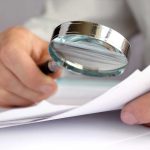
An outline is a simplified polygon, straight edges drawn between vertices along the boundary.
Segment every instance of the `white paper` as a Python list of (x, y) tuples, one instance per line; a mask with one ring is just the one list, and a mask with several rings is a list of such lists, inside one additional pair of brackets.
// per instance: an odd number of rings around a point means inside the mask
[[(148, 67), (143, 71), (136, 71), (126, 79), (120, 83), (107, 81), (99, 82), (93, 80), (92, 82), (87, 84), (83, 80), (80, 84), (75, 82), (74, 86), (65, 84), (65, 81), (63, 86), (59, 89), (61, 94), (59, 96), (59, 93), (55, 96), (49, 99), (49, 101), (44, 101), (39, 104), (38, 105), (26, 108), (20, 108), (16, 109), (4, 110), (0, 112), (0, 127), (12, 126), (17, 125), (43, 121), (63, 118), (88, 114), (107, 111), (112, 110), (120, 109), (124, 105), (135, 98), (150, 90), (150, 67)], [(118, 84), (112, 88), (109, 88), (112, 86), (116, 84)], [(71, 93), (74, 91), (75, 94)], [(53, 103), (54, 104), (50, 104), (50, 102)]]

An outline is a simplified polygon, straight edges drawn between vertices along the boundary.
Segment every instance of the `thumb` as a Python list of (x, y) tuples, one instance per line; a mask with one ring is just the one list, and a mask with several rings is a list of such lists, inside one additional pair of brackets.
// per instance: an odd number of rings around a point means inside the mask
[[(49, 43), (48, 42), (43, 40), (36, 36), (33, 41), (33, 50), (32, 57), (38, 66), (39, 65), (41, 67), (47, 65), (48, 65), (48, 68), (55, 73), (50, 74), (51, 77), (56, 78), (60, 77), (61, 73), (61, 71), (60, 67), (57, 66), (55, 62), (54, 63), (49, 53), (48, 48)], [(46, 64), (48, 63), (46, 62), (52, 62), (50, 63)]]
[(33, 35), (32, 42), (32, 51), (31, 56), (34, 60), (36, 63), (37, 64), (41, 64), (48, 60), (51, 60), (51, 58), (48, 51), (48, 44), (50, 44), (46, 41), (42, 39), (35, 35)]
[(137, 98), (131, 102), (126, 105), (123, 109), (121, 113), (121, 118), (123, 122), (130, 125), (137, 124), (145, 124), (150, 123), (150, 92), (146, 94)]

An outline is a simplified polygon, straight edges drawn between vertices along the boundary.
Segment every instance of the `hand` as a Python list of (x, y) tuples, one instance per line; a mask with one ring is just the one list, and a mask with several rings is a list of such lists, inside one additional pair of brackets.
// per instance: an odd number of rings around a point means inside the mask
[(150, 92), (144, 95), (139, 97), (132, 101), (124, 107), (121, 113), (121, 117), (122, 121), (126, 123), (127, 124), (131, 125), (136, 124), (144, 124), (148, 126), (150, 126)]
[(54, 79), (60, 75), (60, 70), (56, 71), (56, 73), (50, 76), (45, 75), (39, 70), (38, 65), (50, 59), (48, 52), (48, 43), (39, 38), (26, 29), (22, 27), (17, 27), (6, 30), (0, 34), (0, 107), (26, 106), (34, 104), (52, 95), (56, 91), (57, 87)]

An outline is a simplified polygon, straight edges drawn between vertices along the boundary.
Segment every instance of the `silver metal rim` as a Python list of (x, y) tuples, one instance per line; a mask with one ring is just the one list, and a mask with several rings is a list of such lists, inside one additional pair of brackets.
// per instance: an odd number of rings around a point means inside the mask
[[(54, 31), (50, 42), (49, 49), (50, 54), (55, 62), (58, 64), (56, 65), (62, 66), (68, 70), (78, 73), (90, 76), (96, 76), (100, 77), (107, 76), (115, 76), (123, 73), (127, 64), (119, 68), (111, 70), (103, 71), (105, 70), (92, 70), (92, 73), (90, 69), (86, 67), (85, 67), (80, 64), (71, 64), (73, 63), (58, 55), (53, 48), (53, 44), (57, 38), (62, 37), (73, 35), (80, 35), (87, 36), (94, 39), (99, 40), (102, 46), (111, 51), (118, 53), (118, 52), (124, 55), (124, 57), (128, 60), (127, 56), (130, 45), (127, 39), (122, 35), (113, 29), (110, 28), (100, 24), (82, 21), (70, 21), (59, 25), (59, 26), (56, 27)], [(80, 69), (81, 67), (82, 69), (82, 70)]]
[[(83, 21), (68, 21), (70, 22), (66, 22), (56, 27), (54, 31), (52, 36), (51, 41), (58, 37), (63, 36), (74, 34), (89, 36), (89, 37), (94, 38), (101, 41), (103, 43), (102, 45), (111, 50), (115, 51), (116, 48), (118, 50), (122, 53), (127, 57), (127, 54), (130, 47), (129, 41), (122, 35), (118, 32), (113, 29), (100, 24)], [(113, 46), (113, 50), (112, 48)]]

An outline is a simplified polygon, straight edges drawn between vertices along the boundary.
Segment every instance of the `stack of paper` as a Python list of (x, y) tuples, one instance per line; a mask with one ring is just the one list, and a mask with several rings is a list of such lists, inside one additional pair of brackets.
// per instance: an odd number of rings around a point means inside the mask
[(123, 81), (119, 83), (115, 81), (89, 80), (81, 80), (79, 79), (77, 80), (61, 79), (58, 81), (59, 87), (58, 93), (53, 97), (52, 97), (47, 100), (45, 100), (37, 105), (31, 107), (23, 108), (11, 109), (1, 110), (0, 115), (0, 127), (5, 127), (23, 124), (25, 124), (43, 121), (63, 118), (76, 116), (95, 113), (113, 110), (119, 109), (123, 107), (127, 103), (137, 97), (149, 91), (150, 89), (150, 67), (148, 67), (143, 71), (136, 71)]

